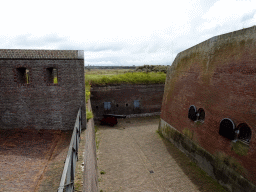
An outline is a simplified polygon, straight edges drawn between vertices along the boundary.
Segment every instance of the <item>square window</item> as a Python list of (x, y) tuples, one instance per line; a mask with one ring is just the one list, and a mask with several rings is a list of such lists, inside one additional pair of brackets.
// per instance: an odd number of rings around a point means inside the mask
[(21, 84), (29, 84), (30, 82), (29, 70), (28, 69), (24, 67), (19, 67), (21, 68), (17, 68), (17, 82)]
[(139, 100), (134, 100), (134, 108), (139, 108), (140, 106), (140, 104)]
[(58, 72), (56, 68), (50, 67), (51, 68), (46, 68), (46, 79), (47, 83), (54, 84), (58, 84)]
[(104, 110), (110, 110), (111, 108), (111, 102), (104, 102)]

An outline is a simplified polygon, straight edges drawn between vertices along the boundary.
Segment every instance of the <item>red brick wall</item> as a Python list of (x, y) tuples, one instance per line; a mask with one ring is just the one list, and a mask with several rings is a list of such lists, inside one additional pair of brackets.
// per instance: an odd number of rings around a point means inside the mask
[[(149, 113), (160, 112), (164, 89), (164, 84), (153, 84), (151, 85), (127, 85), (105, 86), (99, 86), (91, 88), (91, 100), (92, 108), (94, 115), (94, 117), (98, 118), (102, 118), (104, 114), (112, 114), (125, 115), (136, 114)], [(104, 102), (111, 102), (111, 109), (106, 111), (104, 108)], [(134, 108), (134, 100), (139, 100), (140, 106), (139, 108)]]
[[(256, 91), (256, 32), (255, 27), (237, 31), (212, 38), (180, 53), (176, 58), (172, 66), (168, 70), (161, 112), (161, 118), (167, 122), (182, 133), (183, 129), (187, 128), (194, 132), (199, 144), (205, 149), (213, 154), (218, 151), (222, 151), (231, 156), (235, 157), (249, 172), (249, 179), (256, 182)], [(220, 121), (224, 118), (231, 118), (237, 126), (240, 123), (245, 123), (251, 128), (252, 136), (249, 146), (250, 148), (248, 154), (244, 156), (240, 156), (231, 150), (231, 140), (225, 138), (219, 134), (219, 127)], [(202, 108), (205, 110), (205, 120), (203, 124), (198, 124), (188, 119), (188, 110), (191, 105), (195, 105), (197, 109)]]
[[(85, 121), (85, 96), (84, 73), (84, 60), (78, 57), (75, 53), (78, 51), (53, 51), (54, 56), (51, 56), (51, 51), (39, 51), (35, 50), (23, 51), (32, 55), (28, 55), (24, 58), (17, 58), (21, 54), (23, 50), (0, 50), (0, 66), (1, 70), (0, 77), (0, 85), (1, 89), (0, 98), (0, 128), (8, 129), (15, 128), (53, 129), (59, 129), (64, 130), (73, 129), (77, 113), (80, 106), (83, 106), (83, 118)], [(22, 84), (17, 81), (17, 67), (24, 67), (29, 69), (30, 82)], [(46, 68), (51, 67), (57, 68), (58, 72), (58, 84), (50, 83), (46, 81)], [(66, 55), (66, 58), (62, 57)], [(85, 123), (83, 125), (85, 128)]]

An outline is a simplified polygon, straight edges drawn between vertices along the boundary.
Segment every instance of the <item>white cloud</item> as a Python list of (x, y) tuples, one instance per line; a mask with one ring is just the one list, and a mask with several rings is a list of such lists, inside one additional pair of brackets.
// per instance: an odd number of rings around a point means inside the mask
[(170, 64), (178, 52), (182, 51), (213, 36), (251, 26), (256, 24), (256, 18), (255, 1), (215, 0), (181, 0), (177, 1), (161, 0), (154, 0), (150, 1), (142, 0), (92, 0), (76, 0), (72, 1), (62, 0), (40, 0), (36, 1), (28, 0), (11, 0), (0, 2), (0, 12), (1, 24), (0, 37), (1, 49), (10, 48), (29, 49), (79, 49), (85, 51), (85, 62), (92, 64), (120, 64), (124, 65), (159, 64)]
[(241, 26), (240, 18), (245, 14), (254, 10), (256, 6), (256, 1), (245, 1), (225, 0), (220, 0), (214, 4), (209, 10), (209, 11), (205, 13), (202, 17), (205, 21), (200, 27), (199, 30), (202, 31), (216, 28), (217, 27), (221, 27), (225, 25), (232, 25), (238, 28), (242, 27)]

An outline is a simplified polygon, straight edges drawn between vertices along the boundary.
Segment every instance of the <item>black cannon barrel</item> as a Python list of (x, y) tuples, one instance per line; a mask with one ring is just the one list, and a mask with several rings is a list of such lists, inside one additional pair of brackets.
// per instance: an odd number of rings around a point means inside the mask
[(108, 114), (104, 114), (104, 116), (103, 114), (104, 118), (109, 117), (122, 118), (126, 118), (126, 115), (122, 115)]

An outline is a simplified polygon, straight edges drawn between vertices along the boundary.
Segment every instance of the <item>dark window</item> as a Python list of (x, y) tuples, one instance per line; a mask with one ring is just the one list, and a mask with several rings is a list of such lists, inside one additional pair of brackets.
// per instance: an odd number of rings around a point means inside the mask
[(197, 120), (202, 121), (204, 121), (205, 117), (205, 113), (204, 109), (200, 108), (199, 108), (197, 112)]
[(188, 112), (188, 118), (192, 120), (192, 121), (196, 121), (197, 119), (196, 113), (197, 113), (196, 107), (193, 105), (191, 105)]
[(238, 139), (243, 140), (247, 142), (250, 142), (251, 136), (252, 132), (251, 134), (251, 129), (249, 127), (246, 123), (242, 123), (238, 125), (237, 128), (239, 130)]
[(104, 110), (110, 110), (111, 108), (111, 102), (104, 102)]
[(98, 106), (96, 106), (96, 109), (98, 109)]
[(126, 104), (126, 108), (128, 105), (129, 104)]
[(140, 104), (139, 100), (134, 100), (134, 108), (139, 108), (140, 106)]
[(56, 68), (50, 67), (51, 68), (47, 68), (46, 71), (46, 81), (51, 84), (57, 84), (58, 82), (58, 72)]
[(234, 140), (235, 138), (235, 126), (234, 122), (230, 119), (229, 118), (225, 118), (223, 119), (222, 119), (220, 123), (219, 134), (231, 140)]
[(24, 67), (19, 67), (21, 68), (17, 68), (17, 82), (23, 84), (29, 84), (30, 81), (29, 70)]

